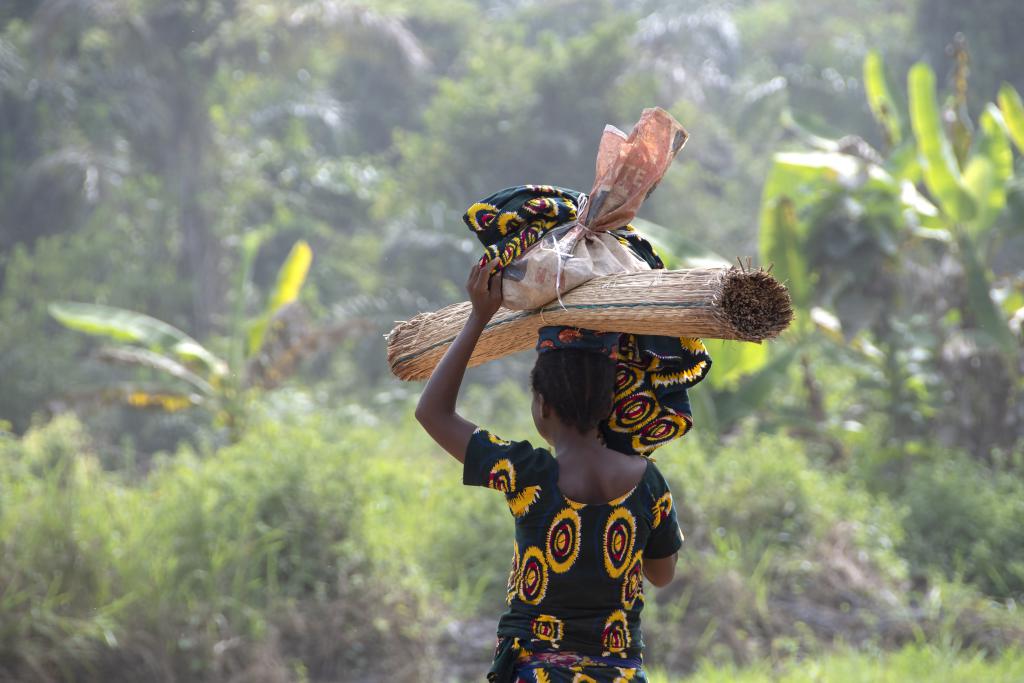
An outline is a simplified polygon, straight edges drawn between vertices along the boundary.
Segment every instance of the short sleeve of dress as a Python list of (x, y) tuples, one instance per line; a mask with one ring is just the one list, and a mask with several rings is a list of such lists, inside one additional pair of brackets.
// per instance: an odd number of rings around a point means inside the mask
[(644, 558), (659, 559), (671, 556), (679, 550), (683, 541), (683, 535), (677, 521), (677, 516), (672, 493), (667, 482), (658, 471), (656, 479), (651, 489), (654, 499), (652, 511), (652, 530), (644, 550)]
[(547, 450), (534, 448), (528, 441), (506, 441), (483, 429), (477, 429), (472, 435), (468, 445), (464, 462), (463, 481), (465, 485), (487, 487), (511, 495), (523, 492), (531, 487), (538, 487), (546, 481), (554, 464), (553, 456)]

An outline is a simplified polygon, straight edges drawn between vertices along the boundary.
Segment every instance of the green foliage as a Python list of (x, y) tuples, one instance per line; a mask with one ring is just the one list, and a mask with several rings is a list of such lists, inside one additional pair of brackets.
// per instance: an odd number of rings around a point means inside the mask
[(1024, 530), (1019, 522), (1024, 516), (1024, 486), (1019, 477), (1004, 473), (992, 472), (961, 454), (938, 453), (926, 459), (921, 459), (907, 472), (905, 490), (898, 500), (908, 508), (903, 551), (919, 571), (937, 570), (950, 577), (958, 576), (994, 596), (1019, 600), (1024, 596)]
[[(229, 364), (216, 356), (185, 333), (166, 323), (141, 313), (102, 305), (71, 302), (54, 302), (47, 307), (51, 315), (68, 328), (91, 335), (108, 338), (120, 345), (103, 351), (107, 359), (152, 369), (188, 384), (199, 396), (183, 393), (175, 387), (154, 390), (126, 389), (122, 397), (129, 405), (173, 412), (201, 404), (229, 426), (233, 441), (238, 439), (246, 418), (251, 390), (278, 383), (285, 372), (293, 371), (295, 358), (313, 345), (303, 335), (314, 337), (305, 330), (285, 330), (288, 343), (284, 349), (265, 349), (267, 326), (272, 325), (278, 334), (291, 320), (277, 318), (286, 306), (294, 305), (305, 282), (312, 259), (312, 251), (307, 243), (301, 240), (294, 245), (279, 272), (277, 282), (264, 313), (246, 325), (242, 320), (241, 294), (236, 312)], [(238, 288), (244, 291), (261, 238), (257, 232), (244, 242), (242, 278)], [(287, 357), (281, 363), (274, 355)], [(244, 357), (240, 351), (244, 346), (248, 349)], [(298, 309), (293, 309), (292, 317), (297, 317)]]
[(704, 664), (691, 676), (681, 679), (655, 674), (651, 678), (652, 683), (816, 683), (824, 681), (831, 683), (900, 683), (911, 680), (917, 683), (940, 683), (982, 681), (994, 683), (1012, 683), (1024, 675), (1024, 653), (1019, 650), (1008, 650), (992, 659), (983, 651), (960, 651), (956, 649), (930, 646), (909, 646), (892, 653), (841, 651), (828, 655), (778, 667), (762, 664), (746, 667)]
[[(840, 620), (845, 621), (847, 637), (854, 638), (871, 631), (880, 613), (900, 619), (893, 595), (898, 593), (907, 569), (894, 550), (902, 535), (896, 510), (839, 475), (814, 468), (804, 445), (790, 438), (746, 433), (722, 448), (709, 449), (700, 441), (664, 448), (658, 464), (670, 481), (686, 539), (680, 561), (681, 580), (657, 594), (657, 605), (644, 629), (650, 648), (648, 659), (654, 664), (682, 669), (701, 656), (713, 661), (751, 661), (773, 654), (814, 651)], [(887, 639), (890, 633), (875, 631), (876, 638)], [(803, 606), (811, 602), (815, 605), (813, 616)]]
[(914, 65), (908, 75), (908, 92), (910, 107), (910, 118), (922, 166), (924, 180), (929, 190), (940, 202), (943, 208), (954, 221), (968, 221), (976, 215), (976, 209), (974, 203), (961, 184), (959, 168), (951, 146), (944, 132), (936, 97), (935, 74), (927, 64), (919, 63)]
[[(93, 221), (78, 232), (41, 238), (31, 247), (22, 244), (6, 254), (3, 286), (0, 295), (0, 414), (13, 422), (18, 432), (28, 428), (32, 414), (54, 401), (75, 403), (75, 396), (91, 387), (108, 372), (93, 361), (82, 359), (88, 346), (84, 338), (62, 333), (47, 312), (47, 303), (73, 293), (79, 298), (113, 306), (142, 308), (174, 324), (186, 290), (177, 278), (173, 264), (161, 258), (167, 248), (155, 224), (129, 222), (123, 217), (98, 211)], [(142, 207), (133, 203), (128, 206), (143, 215)], [(116, 269), (107, 266), (111, 261), (119, 264)]]
[(1020, 151), (1024, 154), (1024, 103), (1015, 89), (1010, 84), (1003, 84), (998, 93), (998, 101), (999, 107), (1006, 121), (1006, 125), (1010, 135)]
[[(179, 453), (139, 486), (99, 469), (79, 424), (66, 418), (27, 435), (20, 441), (0, 441), (0, 488), (5, 492), (0, 510), (0, 571), (5, 587), (0, 605), (0, 666), (8, 675), (99, 680), (150, 678), (160, 671), (191, 680), (211, 680), (221, 675), (269, 675), (298, 657), (310, 676), (410, 671), (410, 665), (429, 676), (423, 649), (431, 634), (421, 613), (424, 606), (408, 581), (371, 558), (363, 525), (376, 499), (362, 471), (367, 452), (322, 423), (307, 422), (289, 427), (266, 423), (238, 444), (203, 461), (190, 452)], [(231, 656), (223, 657), (224, 642), (233, 643)]]
[(55, 302), (48, 307), (51, 315), (68, 328), (92, 335), (106, 337), (118, 342), (136, 344), (155, 353), (170, 352), (184, 361), (198, 361), (202, 363), (203, 369), (214, 377), (223, 376), (227, 366), (185, 333), (164, 322), (143, 314), (107, 306), (69, 302)]
[[(1014, 220), (1010, 201), (1016, 182), (1004, 113), (989, 103), (983, 110), (975, 131), (966, 112), (966, 68), (958, 69), (951, 114), (939, 109), (934, 71), (920, 62), (909, 69), (908, 96), (916, 159), (909, 146), (890, 148), (887, 159), (858, 138), (827, 139), (804, 133), (806, 143), (823, 151), (777, 154), (763, 190), (761, 217), (761, 254), (789, 284), (798, 310), (796, 332), (808, 333), (817, 305), (835, 313), (847, 343), (867, 332), (864, 360), (880, 364), (889, 388), (888, 411), (894, 416), (905, 411), (906, 399), (940, 375), (951, 381), (955, 369), (942, 362), (946, 337), (961, 329), (981, 354), (997, 353), (991, 381), (966, 389), (1001, 396), (991, 407), (1006, 417), (1005, 425), (1019, 423), (1013, 396), (1019, 394), (1020, 345), (998, 303), (994, 269), (994, 249), (1012, 234)], [(892, 135), (895, 123), (883, 115), (895, 104), (885, 85), (881, 58), (872, 52), (864, 62), (869, 104)], [(975, 429), (963, 429), (955, 440), (982, 453), (993, 443), (1011, 447), (1020, 435), (1012, 426), (998, 428), (978, 444)], [(948, 254), (957, 264), (959, 285), (928, 276), (938, 253)], [(912, 434), (916, 429), (894, 419), (891, 432)], [(1019, 283), (1022, 271), (1002, 269), (1007, 283)], [(914, 187), (921, 179), (937, 205), (922, 197)], [(1004, 110), (1013, 110), (1010, 90), (1003, 92)], [(909, 369), (901, 356), (917, 356), (917, 368)], [(921, 307), (936, 305), (929, 318)], [(936, 287), (950, 292), (936, 297)]]
[[(201, 0), (185, 3), (7, 3), (0, 18), (0, 680), (428, 680), (462, 654), (442, 632), (472, 632), (501, 609), (512, 525), (501, 497), (459, 486), (458, 469), (411, 421), (415, 388), (390, 379), (378, 337), (396, 321), (462, 298), (462, 274), (478, 247), (458, 221), (466, 204), (513, 182), (551, 182), (587, 189), (602, 125), (631, 123), (642, 107), (659, 104), (681, 119), (693, 138), (642, 212), (657, 224), (639, 222), (678, 267), (728, 263), (758, 247), (798, 304), (793, 333), (768, 346), (711, 342), (715, 371), (692, 395), (698, 430), (658, 456), (676, 488), (688, 540), (677, 583), (648, 593), (650, 662), (712, 676), (875, 678), (1019, 678), (1017, 654), (985, 662), (961, 643), (996, 652), (1022, 640), (1019, 615), (989, 599), (1020, 596), (1020, 485), (1007, 473), (1021, 433), (1020, 338), (1006, 320), (1024, 311), (1021, 272), (1023, 109), (1015, 82), (994, 90), (1013, 73), (1017, 4), (1010, 0), (978, 12), (947, 0), (766, 2), (511, 2), (247, 3)], [(514, 358), (469, 372), (471, 416), (513, 439), (533, 434), (521, 382), (528, 359)], [(216, 449), (203, 410), (140, 417), (111, 403), (181, 408), (207, 397), (215, 412), (233, 413), (235, 446)], [(60, 332), (45, 303), (71, 298), (94, 308), (56, 311), (66, 321), (126, 339), (96, 354), (88, 337)], [(906, 98), (884, 66), (903, 74), (923, 46), (938, 58), (912, 68)], [(314, 347), (321, 349), (284, 391), (248, 392), (243, 384), (276, 387)], [(955, 30), (966, 31), (972, 61), (958, 41), (951, 72), (940, 59)], [(86, 426), (64, 417), (43, 427), (44, 413), (76, 410)], [(309, 330), (298, 304), (335, 326)], [(866, 654), (824, 652), (842, 640), (866, 647)], [(755, 664), (752, 669), (708, 668), (725, 661)], [(95, 388), (130, 381), (116, 397)], [(928, 642), (886, 657), (875, 650)]]
[(865, 91), (869, 105), (873, 114), (885, 132), (887, 146), (892, 147), (900, 144), (903, 136), (902, 122), (899, 110), (890, 92), (886, 79), (882, 57), (877, 51), (870, 51), (864, 59), (863, 74)]

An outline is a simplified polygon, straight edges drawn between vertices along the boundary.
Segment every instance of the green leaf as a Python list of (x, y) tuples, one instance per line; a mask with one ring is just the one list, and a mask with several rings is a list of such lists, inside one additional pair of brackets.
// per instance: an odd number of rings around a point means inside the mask
[(977, 154), (969, 161), (963, 177), (963, 183), (974, 199), (979, 209), (974, 218), (963, 225), (973, 237), (981, 236), (992, 224), (1005, 204), (1005, 185), (997, 182), (994, 166), (988, 158)]
[(772, 200), (773, 207), (762, 216), (761, 232), (762, 262), (774, 265), (774, 274), (789, 290), (794, 306), (798, 308), (807, 308), (810, 298), (810, 276), (803, 254), (806, 229), (800, 226), (793, 201), (786, 196)]
[(967, 298), (970, 309), (982, 332), (994, 342), (1009, 359), (1011, 367), (1015, 367), (1016, 359), (1019, 349), (1017, 341), (1001, 309), (992, 298), (991, 287), (988, 275), (978, 255), (976, 246), (967, 235), (961, 235), (958, 240), (958, 244), (967, 277)]
[(1000, 110), (993, 104), (989, 103), (980, 117), (980, 132), (977, 137), (977, 152), (989, 158), (993, 165), (998, 180), (1003, 183), (1009, 182), (1013, 178), (1014, 172), (1013, 166), (1014, 162), (1007, 124)]
[(806, 182), (815, 181), (833, 183), (839, 181), (853, 181), (858, 174), (864, 172), (867, 162), (847, 154), (836, 152), (814, 151), (816, 152), (796, 152), (778, 153), (773, 157), (776, 165), (789, 171), (792, 176), (799, 178)]
[(902, 121), (897, 107), (888, 87), (882, 58), (877, 52), (872, 50), (866, 55), (863, 66), (863, 75), (866, 94), (869, 106), (874, 116), (885, 132), (890, 147), (899, 145), (902, 139)]
[(976, 136), (976, 151), (969, 161), (963, 177), (964, 184), (973, 197), (978, 209), (978, 214), (964, 225), (973, 237), (984, 235), (992, 226), (1006, 205), (1008, 183), (1013, 177), (1013, 156), (1002, 115), (997, 108), (989, 104), (981, 116), (979, 130)]
[(270, 316), (283, 306), (296, 300), (307, 277), (313, 256), (310, 246), (303, 240), (299, 240), (294, 245), (278, 273), (278, 279), (268, 307), (267, 312)]
[(130, 347), (107, 347), (100, 350), (100, 357), (106, 360), (132, 364), (155, 369), (187, 382), (207, 395), (212, 396), (215, 392), (214, 388), (206, 381), (188, 370), (184, 365), (173, 359), (159, 353), (144, 348)]
[(799, 207), (813, 204), (826, 194), (833, 191), (836, 182), (851, 182), (863, 165), (852, 157), (837, 153), (811, 152), (776, 154), (763, 188), (760, 215), (759, 248), (761, 263), (774, 265), (774, 274), (786, 284), (797, 307), (806, 307), (810, 292), (809, 274), (802, 255), (808, 227), (796, 218)]
[(997, 97), (1000, 110), (1005, 120), (1008, 131), (1018, 149), (1024, 154), (1024, 103), (1015, 88), (1008, 83), (1004, 83), (1000, 89)]
[(780, 125), (789, 133), (793, 134), (804, 144), (812, 149), (827, 152), (837, 152), (841, 146), (838, 140), (819, 136), (797, 121), (792, 111), (787, 108), (780, 113)]
[(791, 362), (802, 347), (797, 343), (793, 343), (787, 347), (779, 349), (767, 363), (758, 371), (742, 377), (737, 384), (735, 389), (724, 394), (717, 400), (715, 410), (720, 429), (726, 429), (730, 425), (754, 412), (779, 388)]
[(268, 229), (259, 229), (248, 232), (242, 240), (241, 263), (236, 284), (234, 309), (232, 316), (232, 329), (229, 354), (230, 366), (233, 371), (231, 377), (234, 382), (241, 381), (243, 367), (247, 349), (251, 339), (251, 326), (247, 326), (245, 319), (245, 305), (247, 288), (251, 282), (254, 265), (260, 247), (268, 235)]
[(768, 362), (768, 344), (759, 344), (747, 342), (705, 339), (704, 343), (714, 362), (714, 372), (709, 373), (708, 380), (713, 388), (720, 389), (729, 389), (734, 388), (738, 381), (743, 377), (758, 371)]
[(908, 78), (911, 121), (926, 186), (940, 204), (943, 211), (955, 221), (969, 220), (976, 212), (972, 198), (961, 185), (959, 170), (948, 139), (944, 132), (936, 96), (935, 74), (927, 64), (919, 62), (911, 68)]
[(267, 325), (275, 312), (283, 306), (296, 300), (307, 277), (312, 260), (312, 250), (304, 240), (299, 240), (293, 246), (279, 271), (277, 281), (266, 310), (260, 317), (253, 322), (249, 332), (248, 355), (250, 356), (258, 352), (262, 345)]
[(184, 332), (162, 321), (147, 315), (124, 309), (94, 304), (71, 302), (53, 302), (47, 307), (50, 314), (62, 324), (71, 329), (95, 336), (105, 337), (115, 341), (136, 344), (157, 352), (169, 352), (181, 358), (200, 362), (213, 376), (222, 376), (226, 371), (225, 364)]

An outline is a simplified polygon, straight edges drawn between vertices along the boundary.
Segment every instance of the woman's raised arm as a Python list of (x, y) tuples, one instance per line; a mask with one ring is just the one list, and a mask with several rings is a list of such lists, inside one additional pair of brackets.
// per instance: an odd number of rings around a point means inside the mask
[(419, 400), (415, 413), (416, 418), (431, 437), (460, 462), (464, 461), (466, 448), (476, 426), (456, 413), (456, 401), (466, 368), (476, 344), (486, 325), (501, 306), (502, 298), (500, 274), (492, 278), (490, 273), (499, 260), (495, 260), (472, 269), (466, 287), (472, 306), (472, 311), (464, 327), (457, 336), (432, 374)]

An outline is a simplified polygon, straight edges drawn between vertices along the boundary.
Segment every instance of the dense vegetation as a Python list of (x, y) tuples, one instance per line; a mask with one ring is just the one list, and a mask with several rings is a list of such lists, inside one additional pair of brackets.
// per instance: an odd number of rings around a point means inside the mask
[[(676, 267), (756, 255), (790, 285), (798, 318), (782, 340), (763, 346), (710, 342), (715, 370), (692, 395), (697, 429), (657, 455), (676, 493), (687, 541), (675, 583), (649, 594), (645, 623), (653, 681), (1021, 680), (1024, 671), (1024, 351), (1024, 115), (1019, 4), (1008, 0), (971, 13), (956, 2), (635, 0), (631, 2), (231, 0), (14, 1), (0, 6), (0, 681), (194, 680), (198, 681), (477, 680), (488, 658), (503, 596), (511, 522), (499, 499), (459, 486), (458, 468), (413, 423), (411, 406), (419, 387), (391, 379), (380, 340), (393, 321), (461, 299), (460, 284), (477, 248), (459, 218), (466, 205), (507, 184), (544, 181), (588, 189), (602, 125), (629, 126), (645, 105), (667, 107), (693, 136), (638, 222)], [(508, 437), (535, 438), (529, 418), (525, 355), (472, 370), (465, 404), (469, 417)]]

